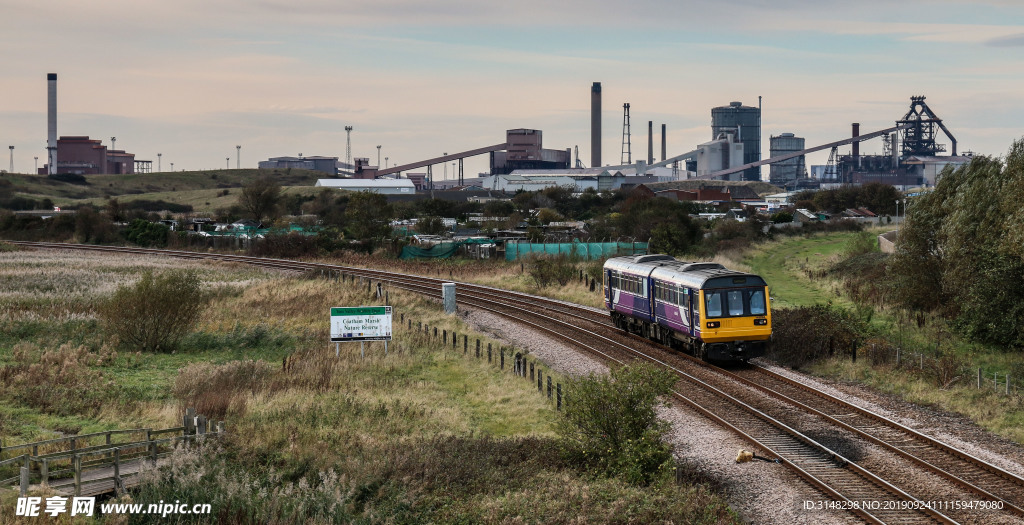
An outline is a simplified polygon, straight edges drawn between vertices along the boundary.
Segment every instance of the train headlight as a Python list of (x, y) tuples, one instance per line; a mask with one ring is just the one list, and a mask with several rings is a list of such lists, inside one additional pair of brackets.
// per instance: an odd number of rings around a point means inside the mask
[(768, 322), (767, 323), (767, 319), (761, 318), (754, 320), (754, 324), (760, 326), (766, 326)]
[(707, 328), (711, 329), (720, 327), (720, 322), (716, 321), (712, 321), (714, 322), (707, 322), (706, 325)]

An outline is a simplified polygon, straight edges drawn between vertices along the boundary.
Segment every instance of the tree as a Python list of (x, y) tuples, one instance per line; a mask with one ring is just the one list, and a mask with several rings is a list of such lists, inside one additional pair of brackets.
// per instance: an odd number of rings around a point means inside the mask
[(435, 216), (428, 216), (420, 219), (416, 224), (416, 231), (421, 234), (428, 235), (441, 235), (447, 232), (447, 229), (442, 218)]
[(391, 231), (390, 222), (392, 214), (392, 209), (385, 196), (374, 192), (364, 191), (351, 194), (345, 212), (345, 217), (347, 228), (352, 238), (362, 241), (367, 248), (371, 250), (377, 241), (390, 235)]
[(676, 380), (671, 371), (648, 364), (631, 364), (612, 370), (610, 375), (592, 375), (567, 379), (568, 386), (565, 409), (556, 426), (564, 452), (570, 459), (610, 475), (617, 475), (637, 484), (648, 484), (671, 458), (672, 446), (663, 440), (669, 426), (658, 418), (655, 410), (659, 397), (668, 394)]
[(1024, 311), (1018, 298), (1024, 293), (1024, 262), (1021, 243), (1024, 238), (1024, 214), (1020, 208), (1020, 201), (1024, 196), (1024, 139), (1015, 142), (1005, 160), (983, 156), (975, 156), (971, 162), (954, 170), (947, 168), (940, 177), (934, 191), (914, 199), (907, 209), (906, 221), (901, 230), (889, 267), (897, 302), (907, 308), (921, 312), (937, 311), (952, 319), (956, 327), (974, 340), (1019, 348), (1024, 347)]
[(117, 338), (120, 344), (125, 348), (156, 352), (167, 352), (173, 350), (181, 339), (192, 330), (199, 318), (200, 313), (208, 302), (210, 296), (203, 291), (201, 280), (192, 271), (172, 271), (157, 275), (148, 270), (136, 284), (121, 286), (112, 296), (99, 307), (98, 315), (106, 331)]
[(238, 200), (238, 204), (250, 218), (260, 223), (266, 218), (275, 218), (278, 213), (278, 208), (281, 201), (281, 186), (276, 180), (269, 176), (264, 176), (250, 182), (244, 186)]

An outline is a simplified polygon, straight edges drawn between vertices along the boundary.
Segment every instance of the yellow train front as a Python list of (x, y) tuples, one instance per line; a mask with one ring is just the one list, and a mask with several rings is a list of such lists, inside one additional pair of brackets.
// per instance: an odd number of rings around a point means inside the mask
[(771, 336), (771, 315), (766, 282), (757, 275), (730, 270), (717, 263), (685, 262), (663, 255), (610, 258), (605, 265), (605, 284), (606, 306), (617, 326), (676, 348), (682, 348), (703, 359), (721, 361), (744, 361), (764, 355)]

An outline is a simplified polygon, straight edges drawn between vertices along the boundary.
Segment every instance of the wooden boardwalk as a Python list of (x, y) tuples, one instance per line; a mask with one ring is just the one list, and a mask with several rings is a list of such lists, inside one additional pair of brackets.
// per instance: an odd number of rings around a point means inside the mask
[(113, 492), (122, 493), (125, 489), (138, 483), (142, 472), (160, 465), (163, 459), (170, 455), (179, 444), (224, 436), (223, 421), (214, 428), (207, 429), (208, 423), (204, 416), (196, 416), (190, 408), (183, 419), (183, 426), (164, 429), (131, 429), (72, 436), (11, 446), (0, 445), (0, 476), (15, 475), (0, 480), (0, 489), (18, 490), (21, 495), (45, 485), (59, 494), (67, 496), (92, 496)]

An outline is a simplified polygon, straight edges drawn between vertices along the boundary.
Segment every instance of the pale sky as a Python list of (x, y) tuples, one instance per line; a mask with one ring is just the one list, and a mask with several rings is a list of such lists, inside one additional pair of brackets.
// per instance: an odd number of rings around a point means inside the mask
[[(646, 155), (647, 120), (655, 121), (655, 155), (660, 154), (660, 124), (667, 124), (669, 156), (685, 152), (711, 139), (710, 109), (736, 100), (752, 106), (763, 96), (763, 151), (767, 157), (769, 135), (792, 132), (814, 145), (849, 137), (851, 122), (860, 122), (862, 133), (892, 126), (908, 109), (911, 95), (923, 95), (957, 138), (959, 149), (1001, 156), (1024, 132), (1024, 7), (1020, 0), (840, 1), (755, 0), (519, 1), (514, 2), (377, 0), (181, 0), (156, 2), (148, 0), (0, 0), (0, 141), (14, 146), (15, 172), (33, 171), (33, 156), (46, 157), (46, 73), (58, 73), (58, 134), (92, 136), (155, 162), (161, 152), (163, 169), (212, 169), (235, 165), (235, 145), (240, 145), (243, 168), (270, 157), (301, 154), (345, 157), (345, 125), (352, 125), (352, 155), (377, 159), (376, 144), (393, 165), (504, 142), (506, 128), (541, 128), (547, 149), (579, 148), (580, 160), (590, 165), (590, 86), (596, 80), (603, 84), (603, 164), (619, 164), (622, 145), (622, 103), (631, 103), (634, 157)], [(465, 161), (467, 177), (487, 169), (486, 155)], [(881, 140), (862, 144), (863, 153), (881, 153)], [(824, 164), (828, 152), (809, 157), (808, 164)]]

